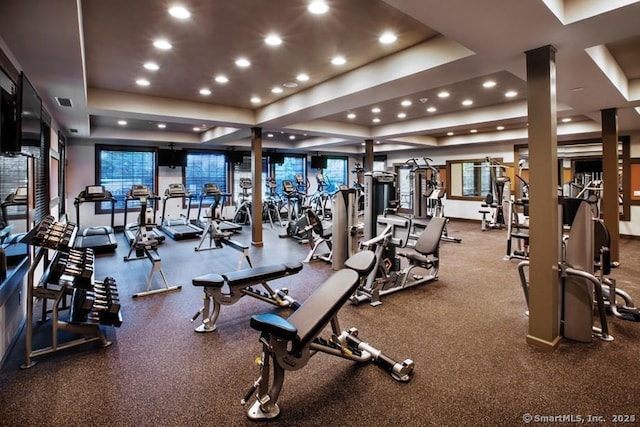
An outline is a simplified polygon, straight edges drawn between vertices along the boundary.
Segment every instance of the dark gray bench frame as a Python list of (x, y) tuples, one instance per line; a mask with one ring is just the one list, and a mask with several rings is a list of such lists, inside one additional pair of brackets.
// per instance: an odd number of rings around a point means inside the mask
[[(283, 385), (285, 370), (297, 370), (303, 368), (312, 356), (320, 352), (362, 363), (367, 362), (374, 362), (389, 371), (394, 379), (405, 382), (410, 380), (414, 365), (413, 360), (407, 359), (400, 363), (386, 356), (379, 350), (358, 338), (358, 330), (354, 328), (341, 330), (337, 316), (338, 312), (357, 288), (359, 283), (375, 266), (375, 254), (368, 250), (356, 254), (345, 262), (345, 268), (332, 274), (287, 320), (270, 312), (252, 316), (250, 324), (255, 329), (261, 331), (260, 341), (263, 346), (261, 365), (261, 374), (241, 401), (243, 405), (256, 393), (255, 402), (248, 408), (247, 415), (252, 420), (272, 419), (279, 415), (280, 411), (277, 401)], [(327, 339), (319, 336), (329, 323), (332, 330)]]
[[(221, 305), (233, 305), (241, 298), (246, 295), (250, 296), (280, 307), (288, 307), (297, 308), (298, 304), (289, 296), (286, 288), (273, 290), (266, 282), (298, 273), (302, 268), (302, 263), (285, 263), (240, 270), (219, 274), (210, 274), (194, 278), (191, 284), (204, 288), (203, 307), (191, 318), (192, 323), (202, 314), (203, 318), (202, 324), (195, 328), (195, 332), (212, 332), (216, 330), (216, 321), (220, 313)], [(261, 285), (265, 291), (252, 288), (257, 285)]]

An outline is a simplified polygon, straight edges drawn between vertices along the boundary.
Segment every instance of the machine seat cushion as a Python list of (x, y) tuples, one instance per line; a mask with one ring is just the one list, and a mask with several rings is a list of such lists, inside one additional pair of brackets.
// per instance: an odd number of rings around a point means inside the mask
[(298, 330), (298, 346), (303, 347), (313, 340), (324, 328), (330, 320), (344, 304), (353, 293), (359, 284), (359, 276), (354, 270), (348, 269), (343, 269), (336, 272), (325, 281), (287, 320)]
[(301, 271), (303, 267), (303, 264), (299, 262), (289, 262), (291, 263), (286, 263), (282, 264), (286, 270), (287, 275), (288, 274), (295, 274)]
[(351, 269), (355, 271), (361, 276), (367, 275), (373, 268), (375, 264), (376, 258), (374, 252), (369, 250), (364, 250), (353, 255), (346, 260), (344, 264), (346, 268)]
[(297, 335), (297, 329), (289, 322), (276, 314), (270, 313), (264, 313), (251, 316), (250, 326), (258, 331), (270, 333), (284, 339), (292, 341), (296, 339)]
[(192, 279), (192, 284), (195, 286), (218, 287), (222, 287), (224, 284), (224, 278), (218, 274), (213, 273), (211, 274), (204, 275)]
[(419, 237), (414, 248), (417, 252), (423, 255), (427, 255), (435, 253), (438, 248), (442, 233), (446, 224), (446, 218), (440, 217), (433, 217), (430, 221), (426, 228)]
[(230, 287), (247, 286), (252, 283), (257, 283), (281, 277), (287, 273), (286, 267), (282, 264), (278, 264), (276, 265), (272, 265), (246, 269), (225, 273), (222, 275)]

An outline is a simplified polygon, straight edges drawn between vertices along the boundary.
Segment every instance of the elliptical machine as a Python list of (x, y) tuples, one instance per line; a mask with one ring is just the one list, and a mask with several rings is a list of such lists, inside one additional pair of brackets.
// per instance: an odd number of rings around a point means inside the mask
[(242, 191), (241, 196), (237, 203), (237, 208), (233, 218), (232, 222), (236, 224), (247, 225), (252, 225), (251, 206), (252, 203), (251, 194), (249, 191), (252, 187), (252, 182), (251, 178), (240, 178), (240, 187)]

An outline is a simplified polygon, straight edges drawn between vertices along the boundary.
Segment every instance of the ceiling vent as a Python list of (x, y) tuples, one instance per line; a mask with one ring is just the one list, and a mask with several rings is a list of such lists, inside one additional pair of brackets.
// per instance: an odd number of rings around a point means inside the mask
[(78, 129), (74, 128), (70, 128), (69, 131), (71, 133), (78, 133)]
[(71, 99), (67, 98), (55, 97), (55, 99), (60, 107), (72, 107), (72, 103)]

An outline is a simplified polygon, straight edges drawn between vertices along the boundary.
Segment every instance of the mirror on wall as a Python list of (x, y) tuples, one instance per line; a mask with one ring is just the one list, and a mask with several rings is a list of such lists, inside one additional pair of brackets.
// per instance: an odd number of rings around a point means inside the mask
[[(597, 204), (601, 203), (603, 190), (603, 176), (602, 145), (601, 141), (569, 141), (558, 143), (558, 195), (565, 197), (592, 199), (596, 205), (595, 212), (601, 211)], [(630, 217), (629, 199), (630, 177), (629, 169), (630, 161), (630, 138), (621, 136), (618, 145), (618, 196), (620, 219), (628, 221)], [(522, 167), (521, 175), (528, 181), (528, 147), (524, 145), (516, 145), (514, 149), (514, 157)], [(516, 193), (521, 192), (522, 188), (516, 187)]]
[(447, 161), (447, 195), (448, 199), (457, 200), (468, 200), (481, 201), (485, 199), (488, 194), (493, 192), (494, 184), (497, 180), (505, 180), (508, 176), (510, 181), (513, 174), (512, 168), (508, 165), (503, 164), (501, 158), (484, 158), (482, 159), (468, 159)]

